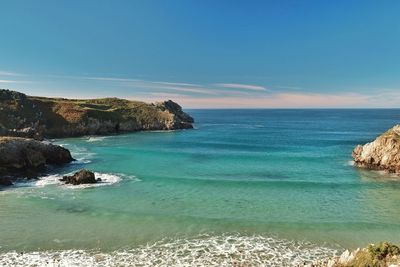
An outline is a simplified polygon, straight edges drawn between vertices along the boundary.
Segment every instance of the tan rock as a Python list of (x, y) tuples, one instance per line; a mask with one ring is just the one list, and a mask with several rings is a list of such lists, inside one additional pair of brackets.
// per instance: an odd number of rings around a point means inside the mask
[(379, 170), (384, 170), (393, 173), (400, 173), (400, 125), (396, 125), (391, 129), (386, 132), (373, 141), (364, 145), (358, 145), (353, 151), (352, 155), (356, 166), (370, 169)]

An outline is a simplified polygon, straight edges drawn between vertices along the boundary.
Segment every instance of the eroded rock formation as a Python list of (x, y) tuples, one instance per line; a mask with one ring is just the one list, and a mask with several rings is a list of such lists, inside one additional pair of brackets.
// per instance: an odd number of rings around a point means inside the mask
[(400, 174), (400, 125), (396, 125), (373, 141), (364, 145), (358, 145), (353, 151), (352, 155), (356, 166), (370, 169), (379, 170), (384, 170), (392, 173), (396, 173)]
[(45, 170), (47, 165), (52, 164), (59, 165), (68, 163), (74, 160), (73, 159), (69, 151), (63, 147), (46, 142), (41, 142), (36, 140), (17, 137), (0, 137), (0, 176), (3, 177), (16, 175), (21, 176), (36, 177), (38, 173)]

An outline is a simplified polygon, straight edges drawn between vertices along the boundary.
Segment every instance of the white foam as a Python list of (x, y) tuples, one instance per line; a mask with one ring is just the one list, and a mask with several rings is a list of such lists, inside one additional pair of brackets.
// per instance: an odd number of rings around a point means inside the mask
[(77, 159), (75, 159), (77, 160), (70, 163), (72, 164), (87, 164), (92, 162), (91, 160), (83, 158), (79, 158)]
[(43, 187), (49, 185), (55, 184), (59, 184), (62, 183), (58, 180), (62, 178), (62, 176), (57, 174), (58, 175), (50, 175), (42, 177), (41, 177), (36, 181), (33, 182), (33, 185), (39, 187)]
[(356, 163), (352, 160), (348, 161), (346, 165), (350, 166), (354, 166), (355, 164)]
[(193, 239), (180, 239), (169, 241), (162, 241), (149, 245), (127, 250), (120, 250), (104, 253), (97, 251), (73, 250), (31, 252), (22, 254), (15, 252), (11, 252), (0, 254), (0, 266), (7, 266), (122, 266), (302, 266), (325, 258), (339, 255), (339, 251), (331, 248), (320, 246), (305, 242), (292, 241), (260, 236), (225, 235), (216, 236), (204, 235)]
[(85, 141), (88, 142), (97, 142), (102, 141), (108, 137), (104, 136), (95, 136), (97, 137), (92, 136), (90, 137)]
[(94, 173), (97, 180), (98, 177), (99, 179), (100, 177), (101, 181), (94, 184), (90, 184), (72, 185), (63, 185), (66, 187), (70, 189), (78, 189), (96, 187), (108, 185), (111, 185), (117, 183), (121, 181), (121, 177), (117, 175), (113, 174), (100, 173), (96, 172)]
[(86, 188), (97, 187), (115, 184), (119, 182), (123, 179), (129, 179), (139, 181), (141, 181), (134, 176), (129, 176), (121, 174), (114, 174), (94, 172), (96, 178), (100, 178), (102, 180), (94, 184), (71, 185), (67, 185), (60, 181), (64, 175), (72, 175), (72, 173), (61, 175), (60, 174), (44, 176), (34, 181), (29, 184), (38, 187), (42, 187), (50, 185), (59, 185), (69, 189), (79, 189)]

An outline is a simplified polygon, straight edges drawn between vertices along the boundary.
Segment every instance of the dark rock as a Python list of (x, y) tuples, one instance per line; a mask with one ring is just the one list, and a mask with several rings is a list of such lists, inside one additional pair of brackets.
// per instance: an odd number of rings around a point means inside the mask
[(40, 172), (46, 170), (46, 165), (51, 164), (59, 165), (71, 162), (73, 159), (69, 151), (61, 146), (54, 145), (48, 142), (41, 142), (36, 140), (16, 137), (0, 137), (0, 175), (19, 176), (28, 176), (32, 178), (36, 176)]
[(60, 180), (68, 184), (76, 185), (85, 184), (93, 184), (98, 182), (100, 178), (99, 178), (96, 180), (94, 173), (90, 171), (83, 169), (75, 173), (71, 176), (62, 176), (64, 177)]
[(11, 179), (7, 178), (2, 177), (4, 178), (0, 178), (0, 186), (10, 186), (14, 184), (12, 182)]

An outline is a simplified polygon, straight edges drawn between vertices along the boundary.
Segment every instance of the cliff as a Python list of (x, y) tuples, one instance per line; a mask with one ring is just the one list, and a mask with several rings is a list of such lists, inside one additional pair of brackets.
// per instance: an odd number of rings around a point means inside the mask
[(396, 125), (391, 129), (386, 132), (377, 138), (372, 142), (368, 143), (364, 145), (358, 145), (353, 151), (352, 155), (354, 159), (355, 165), (361, 167), (370, 169), (381, 170), (385, 170), (392, 173), (396, 173), (400, 174), (400, 125)]
[(0, 137), (0, 179), (3, 179), (8, 176), (21, 176), (36, 177), (38, 173), (45, 170), (47, 165), (59, 165), (68, 163), (74, 160), (73, 159), (69, 151), (63, 147), (46, 142), (41, 142), (33, 139), (14, 137)]
[(66, 137), (88, 135), (96, 135), (147, 130), (168, 130), (192, 128), (193, 118), (186, 114), (179, 105), (170, 100), (161, 103), (149, 104), (138, 101), (132, 101), (115, 98), (91, 99), (86, 100), (55, 98), (49, 98), (28, 96), (22, 93), (8, 90), (0, 89), (0, 135), (27, 137)]

